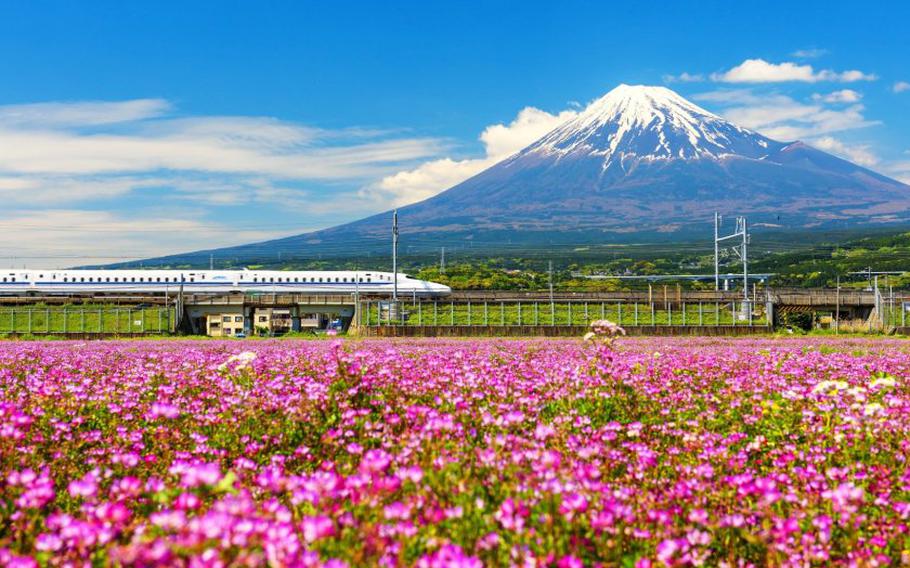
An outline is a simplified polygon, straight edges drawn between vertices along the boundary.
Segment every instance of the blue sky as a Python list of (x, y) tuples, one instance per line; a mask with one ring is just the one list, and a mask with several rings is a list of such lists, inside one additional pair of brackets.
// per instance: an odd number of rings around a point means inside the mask
[(0, 257), (21, 265), (66, 265), (91, 260), (141, 257), (285, 235), (338, 224), (432, 195), (525, 145), (620, 83), (665, 85), (711, 110), (780, 140), (800, 139), (910, 182), (910, 42), (906, 27), (910, 10), (905, 3), (765, 2), (610, 3), (606, 2), (41, 2), (0, 2), (0, 158)]

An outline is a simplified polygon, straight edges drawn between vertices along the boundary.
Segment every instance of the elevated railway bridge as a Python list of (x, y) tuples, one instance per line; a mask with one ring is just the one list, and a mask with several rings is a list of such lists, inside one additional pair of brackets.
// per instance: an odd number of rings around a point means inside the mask
[[(263, 312), (285, 318), (284, 331), (323, 330), (329, 322), (341, 322), (344, 328), (353, 325), (363, 334), (397, 334), (389, 328), (398, 328), (402, 334), (415, 334), (420, 327), (425, 335), (493, 334), (570, 334), (602, 316), (644, 333), (672, 327), (691, 328), (693, 333), (730, 327), (766, 330), (784, 321), (787, 314), (804, 312), (831, 322), (851, 322), (856, 328), (897, 329), (906, 328), (910, 292), (896, 292), (892, 295), (857, 289), (754, 288), (747, 301), (741, 291), (685, 290), (677, 287), (655, 286), (647, 290), (604, 292), (492, 291), (455, 291), (443, 300), (401, 296), (397, 305), (386, 296), (363, 295), (239, 294), (137, 294), (18, 296), (0, 296), (0, 335), (59, 333), (70, 335), (129, 335), (147, 333), (211, 333), (211, 319), (221, 317), (242, 318), (242, 332), (254, 333)], [(61, 324), (54, 324), (53, 309), (65, 311)], [(240, 331), (239, 323), (231, 332)], [(565, 328), (558, 333), (552, 328)]]

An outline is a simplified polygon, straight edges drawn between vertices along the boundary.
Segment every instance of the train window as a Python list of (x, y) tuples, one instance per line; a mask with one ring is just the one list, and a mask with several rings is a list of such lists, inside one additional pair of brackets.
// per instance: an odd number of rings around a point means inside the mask
[(85, 282), (85, 278), (84, 277), (80, 277), (80, 280), (81, 282)]
[(254, 277), (253, 280), (254, 283), (258, 282), (258, 277)]
[(190, 282), (194, 282), (195, 281), (194, 277), (192, 277), (189, 280)]
[(64, 277), (63, 281), (66, 282), (68, 282), (68, 278), (66, 277)]
[(274, 277), (270, 277), (270, 281), (273, 282), (275, 281), (275, 278)]

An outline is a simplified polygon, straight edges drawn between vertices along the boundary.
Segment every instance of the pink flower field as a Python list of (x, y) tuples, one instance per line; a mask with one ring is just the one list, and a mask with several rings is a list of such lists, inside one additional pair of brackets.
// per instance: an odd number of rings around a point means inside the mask
[(822, 339), (620, 339), (611, 345), (573, 340), (237, 342), (0, 342), (0, 565), (382, 566), (634, 566), (897, 565), (910, 562), (910, 385), (910, 344), (898, 340)]

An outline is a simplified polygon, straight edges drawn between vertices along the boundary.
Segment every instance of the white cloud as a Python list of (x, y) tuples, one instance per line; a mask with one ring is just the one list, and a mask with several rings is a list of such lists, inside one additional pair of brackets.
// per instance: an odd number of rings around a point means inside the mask
[(873, 74), (869, 74), (856, 70), (837, 72), (829, 70), (823, 70), (815, 71), (810, 64), (799, 64), (791, 62), (784, 62), (777, 64), (757, 58), (746, 60), (739, 65), (725, 72), (712, 74), (711, 79), (716, 82), (739, 83), (807, 82), (813, 83), (822, 81), (841, 82), (869, 81), (878, 78)]
[(354, 179), (381, 175), (397, 164), (438, 154), (442, 146), (435, 140), (418, 138), (383, 140), (320, 147), (300, 146), (304, 139), (291, 137), (287, 129), (277, 128), (277, 136), (271, 137), (268, 132), (235, 130), (235, 136), (225, 133), (226, 125), (213, 118), (201, 128), (199, 121), (187, 128), (177, 124), (161, 133), (138, 132), (129, 134), (85, 134), (66, 131), (51, 131), (20, 129), (0, 129), (0, 173), (41, 174), (74, 174), (79, 175), (170, 170), (255, 174), (291, 179)]
[(792, 53), (792, 56), (799, 58), (806, 59), (818, 58), (828, 53), (828, 50), (824, 49), (816, 48), (811, 48), (807, 49), (803, 49), (797, 50)]
[(48, 103), (0, 106), (0, 175), (79, 176), (146, 173), (160, 170), (260, 175), (286, 179), (353, 179), (375, 177), (393, 171), (401, 165), (438, 154), (445, 147), (436, 139), (385, 136), (377, 140), (375, 132), (350, 130), (334, 132), (311, 128), (266, 117), (221, 117), (169, 118), (163, 115), (171, 106), (157, 98), (113, 103)]
[[(169, 215), (145, 215), (125, 216), (103, 211), (68, 209), (6, 211), (0, 218), (0, 250), (10, 253), (0, 258), (0, 265), (9, 265), (48, 268), (107, 263), (158, 256), (177, 251), (199, 249), (267, 239), (277, 237), (280, 233), (265, 229), (239, 227), (235, 224), (223, 225)], [(118, 243), (115, 250), (110, 247), (111, 242)]]
[(835, 154), (859, 165), (867, 167), (872, 167), (878, 164), (881, 160), (870, 150), (870, 146), (865, 144), (855, 145), (848, 145), (833, 137), (828, 136), (808, 140), (809, 144), (819, 149)]
[(54, 127), (80, 127), (106, 125), (143, 120), (162, 116), (170, 110), (171, 106), (167, 101), (160, 99), (138, 99), (118, 102), (93, 101), (87, 102), (55, 102), (12, 105), (0, 105), (0, 126), (27, 126), (35, 128)]
[(880, 123), (865, 118), (863, 104), (852, 104), (845, 107), (831, 108), (821, 99), (816, 100), (814, 104), (807, 104), (796, 100), (789, 96), (776, 93), (756, 93), (749, 89), (733, 89), (716, 91), (694, 95), (695, 100), (720, 103), (723, 108), (719, 109), (718, 113), (739, 125), (756, 130), (771, 138), (783, 141), (821, 137), (832, 133), (868, 127)]
[[(438, 156), (450, 146), (439, 139), (416, 137), (402, 132), (360, 129), (325, 130), (262, 116), (213, 116), (175, 117), (171, 104), (161, 99), (139, 99), (119, 102), (51, 102), (0, 106), (0, 217), (5, 225), (0, 226), (0, 256), (8, 249), (32, 251), (84, 248), (98, 257), (122, 251), (138, 257), (212, 246), (241, 243), (273, 235), (269, 232), (226, 229), (221, 235), (204, 219), (217, 218), (221, 224), (238, 218), (236, 206), (256, 205), (259, 217), (271, 213), (286, 220), (301, 211), (309, 223), (347, 220), (389, 204), (358, 198), (356, 187)], [(149, 204), (199, 206), (196, 218), (178, 223), (138, 218)], [(42, 239), (40, 234), (21, 231), (23, 220), (2, 218), (17, 207), (35, 225), (72, 225), (73, 239)], [(149, 221), (165, 230), (146, 234), (147, 244), (129, 235)], [(108, 223), (123, 230), (113, 238), (101, 238), (93, 223)], [(129, 211), (138, 217), (129, 221), (95, 211), (100, 208)], [(47, 223), (38, 219), (41, 206), (57, 211)], [(296, 224), (287, 230), (304, 230)]]
[[(910, 185), (910, 161), (896, 161), (888, 164), (882, 169), (891, 176), (909, 185)], [(904, 153), (910, 153), (909, 151)]]
[(812, 95), (812, 100), (819, 101), (830, 103), (852, 103), (860, 101), (863, 95), (857, 91), (849, 89), (842, 89), (844, 90), (835, 91), (824, 95), (817, 93)]
[(128, 177), (101, 178), (93, 177), (42, 176), (10, 176), (0, 178), (0, 201), (7, 204), (54, 205), (100, 199), (108, 199), (123, 196), (142, 186), (149, 181)]
[(910, 82), (902, 81), (897, 81), (893, 86), (893, 92), (897, 93), (901, 93), (910, 90)]
[(485, 156), (481, 158), (460, 160), (445, 158), (427, 162), (414, 169), (406, 170), (385, 177), (377, 183), (364, 188), (360, 195), (368, 198), (401, 205), (420, 201), (436, 194), (476, 174), (522, 149), (578, 114), (576, 110), (567, 110), (554, 114), (532, 107), (526, 107), (520, 111), (516, 118), (509, 124), (497, 124), (489, 126), (482, 132), (479, 138), (484, 144)]
[(687, 72), (684, 72), (678, 75), (664, 75), (663, 79), (665, 83), (682, 82), (700, 82), (705, 80), (705, 76), (702, 74), (691, 74)]

